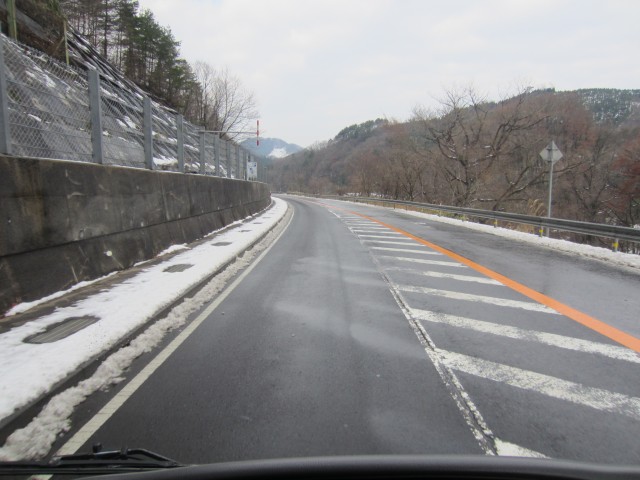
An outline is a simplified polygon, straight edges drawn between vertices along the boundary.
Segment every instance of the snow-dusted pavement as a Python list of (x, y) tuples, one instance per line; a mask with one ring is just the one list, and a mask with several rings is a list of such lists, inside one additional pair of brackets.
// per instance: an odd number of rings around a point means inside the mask
[[(57, 308), (50, 313), (0, 334), (0, 421), (39, 398), (93, 359), (117, 345), (124, 339), (182, 296), (242, 253), (271, 229), (286, 213), (287, 203), (274, 197), (274, 205), (263, 214), (239, 222), (222, 232), (210, 234), (211, 242), (200, 242), (195, 246), (174, 246), (167, 252), (175, 254), (165, 261), (152, 263), (124, 281), (115, 283), (66, 307)], [(25, 342), (31, 337), (56, 325), (77, 317), (92, 317), (98, 320), (68, 337), (53, 342), (37, 344)], [(18, 314), (33, 304), (15, 306), (10, 314)]]

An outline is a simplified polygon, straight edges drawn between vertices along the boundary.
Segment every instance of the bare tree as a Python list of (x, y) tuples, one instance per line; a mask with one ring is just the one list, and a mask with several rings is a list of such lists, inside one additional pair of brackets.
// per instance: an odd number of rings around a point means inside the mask
[(196, 83), (194, 86), (195, 91), (191, 108), (190, 117), (197, 123), (201, 125), (208, 130), (213, 130), (217, 121), (214, 119), (216, 115), (213, 103), (215, 89), (216, 73), (214, 69), (210, 64), (200, 61), (196, 61), (193, 68), (193, 73)]
[(198, 122), (208, 130), (218, 131), (228, 139), (234, 139), (243, 135), (235, 132), (253, 130), (251, 123), (259, 117), (254, 96), (244, 88), (239, 78), (231, 74), (228, 69), (216, 70), (209, 64), (205, 62), (196, 62), (194, 68), (194, 75), (198, 84), (194, 104), (194, 115)]
[[(506, 197), (503, 191), (490, 190), (486, 187), (493, 182), (495, 188), (513, 192), (526, 188), (528, 182), (523, 182), (532, 168), (531, 162), (527, 162), (519, 168), (509, 162), (514, 153), (523, 148), (520, 134), (531, 130), (545, 118), (538, 111), (528, 108), (529, 88), (521, 89), (516, 96), (497, 104), (488, 102), (471, 88), (461, 91), (448, 91), (442, 101), (442, 109), (435, 116), (418, 109), (414, 110), (414, 120), (423, 126), (422, 149), (432, 156), (434, 148), (439, 154), (435, 164), (446, 180), (451, 193), (451, 200), (455, 205), (470, 206), (477, 203), (492, 202), (495, 209)], [(497, 177), (503, 177), (507, 185), (500, 186), (495, 182)]]
[(253, 94), (244, 88), (239, 78), (233, 75), (232, 76), (226, 68), (219, 72), (216, 83), (216, 91), (215, 102), (218, 122), (216, 129), (224, 132), (228, 138), (233, 139), (243, 134), (232, 133), (232, 132), (249, 130), (251, 122), (258, 118), (258, 113), (255, 99)]

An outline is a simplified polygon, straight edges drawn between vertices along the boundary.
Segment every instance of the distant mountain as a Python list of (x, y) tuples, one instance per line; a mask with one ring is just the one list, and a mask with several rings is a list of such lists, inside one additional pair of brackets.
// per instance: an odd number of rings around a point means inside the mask
[(614, 89), (594, 88), (592, 89), (580, 89), (575, 92), (581, 97), (584, 104), (592, 113), (595, 121), (599, 123), (609, 123), (615, 125), (620, 125), (627, 124), (628, 126), (640, 124), (640, 89), (626, 89), (628, 90)]
[(578, 95), (582, 103), (592, 115), (594, 121), (598, 124), (606, 124), (628, 128), (632, 128), (640, 126), (640, 89), (591, 88), (566, 91), (557, 91), (553, 88), (536, 90), (533, 94), (538, 95), (552, 95), (558, 97)]
[(241, 146), (247, 149), (254, 155), (271, 159), (282, 158), (302, 150), (304, 148), (295, 144), (288, 143), (283, 140), (275, 138), (260, 138), (260, 145), (257, 147), (255, 138), (250, 138), (241, 142)]

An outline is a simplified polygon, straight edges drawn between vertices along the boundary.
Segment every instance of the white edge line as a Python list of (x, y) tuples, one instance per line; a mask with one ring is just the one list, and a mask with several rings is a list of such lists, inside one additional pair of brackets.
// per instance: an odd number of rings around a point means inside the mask
[(293, 212), (286, 226), (268, 247), (207, 307), (168, 345), (148, 364), (97, 413), (66, 442), (58, 451), (56, 455), (64, 455), (76, 453), (89, 439), (124, 403), (171, 355), (228, 296), (260, 262), (277, 242), (288, 228), (294, 216)]

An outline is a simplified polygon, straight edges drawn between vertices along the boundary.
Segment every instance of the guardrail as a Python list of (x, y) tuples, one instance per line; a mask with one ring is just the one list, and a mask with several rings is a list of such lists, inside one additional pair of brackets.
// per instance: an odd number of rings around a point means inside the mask
[(640, 229), (628, 227), (594, 223), (563, 219), (551, 218), (504, 212), (491, 211), (471, 208), (457, 207), (397, 200), (369, 197), (327, 196), (321, 197), (364, 203), (371, 203), (409, 206), (422, 209), (488, 219), (496, 221), (503, 221), (536, 226), (541, 235), (545, 228), (580, 234), (614, 239), (613, 249), (618, 250), (618, 241), (640, 242)]

